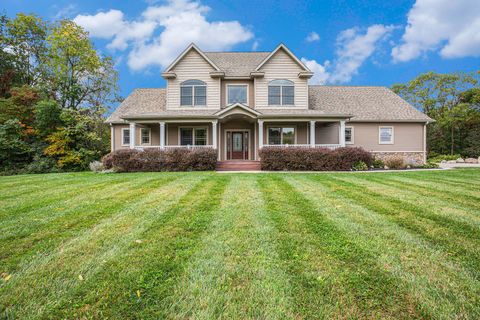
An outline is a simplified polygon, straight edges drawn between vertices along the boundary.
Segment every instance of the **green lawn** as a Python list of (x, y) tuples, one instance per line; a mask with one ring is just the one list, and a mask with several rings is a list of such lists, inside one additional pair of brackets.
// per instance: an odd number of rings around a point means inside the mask
[(440, 171), (392, 173), (272, 174), (166, 173), (107, 174), (78, 173), (0, 177), (0, 318), (15, 319), (43, 318), (178, 319), (226, 319), (397, 318), (480, 319), (480, 170)]

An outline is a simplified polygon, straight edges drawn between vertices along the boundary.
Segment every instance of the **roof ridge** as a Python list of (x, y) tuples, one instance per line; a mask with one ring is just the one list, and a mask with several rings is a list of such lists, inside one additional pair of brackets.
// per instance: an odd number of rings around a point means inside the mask
[(381, 85), (312, 85), (310, 84), (307, 86), (312, 87), (344, 87), (348, 88), (359, 87), (369, 87), (384, 88), (388, 88), (387, 86)]
[(210, 53), (269, 53), (272, 51), (205, 51), (203, 52), (207, 54)]

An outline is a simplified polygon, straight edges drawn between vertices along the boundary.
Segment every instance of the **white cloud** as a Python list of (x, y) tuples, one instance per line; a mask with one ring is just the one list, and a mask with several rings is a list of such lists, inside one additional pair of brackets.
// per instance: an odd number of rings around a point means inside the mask
[(308, 42), (313, 42), (318, 41), (320, 40), (320, 36), (315, 32), (313, 31), (309, 33), (305, 40)]
[[(78, 13), (77, 5), (75, 4), (68, 4), (67, 6), (60, 8), (54, 16), (54, 19), (65, 19), (69, 18), (75, 14), (77, 11)], [(53, 6), (52, 6), (51, 10), (57, 10), (58, 7), (55, 5)]]
[(338, 58), (335, 64), (335, 72), (332, 74), (331, 81), (336, 82), (348, 82), (351, 80), (352, 76), (357, 74), (360, 67), (374, 52), (380, 40), (385, 39), (391, 32), (394, 28), (393, 26), (373, 25), (367, 29), (366, 33), (362, 34), (358, 28), (352, 28), (341, 32), (337, 38), (337, 54)]
[(257, 50), (259, 45), (259, 41), (257, 40), (255, 40), (252, 45), (252, 51), (256, 51)]
[(309, 81), (310, 84), (321, 84), (319, 85), (327, 84), (331, 75), (326, 69), (330, 66), (330, 62), (328, 60), (323, 63), (325, 64), (322, 65), (318, 63), (314, 60), (310, 60), (303, 58), (301, 60), (313, 73), (314, 71), (314, 75)]
[(90, 33), (90, 36), (94, 37), (107, 39), (112, 37), (116, 35), (119, 31), (124, 29), (125, 23), (123, 19), (123, 12), (116, 10), (110, 10), (107, 12), (101, 12), (95, 15), (78, 15), (72, 20), (77, 24), (81, 26)]
[(402, 62), (414, 59), (429, 51), (440, 50), (440, 56), (447, 58), (451, 58), (471, 56), (480, 56), (480, 1), (476, 0), (417, 0), (408, 14), (408, 23), (403, 34), (401, 44), (393, 48), (391, 53), (395, 62)]
[[(253, 39), (253, 33), (237, 21), (220, 21), (208, 22), (205, 14), (211, 9), (199, 3), (187, 0), (170, 0), (167, 4), (159, 6), (150, 6), (142, 13), (141, 18), (135, 21), (127, 21), (120, 10), (111, 10), (107, 12), (88, 16), (76, 16), (75, 22), (87, 29), (93, 37), (112, 39), (108, 45), (109, 49), (128, 50), (128, 66), (134, 70), (141, 70), (151, 66), (166, 67), (188, 44), (194, 42), (205, 51), (230, 50), (234, 45)], [(153, 36), (158, 29), (159, 35)]]
[(363, 34), (359, 28), (353, 28), (342, 31), (337, 37), (337, 44), (336, 57), (333, 64), (326, 60), (323, 65), (314, 60), (302, 59), (309, 69), (315, 72), (314, 77), (309, 81), (314, 84), (337, 83), (346, 83), (351, 81), (352, 77), (357, 74), (359, 69), (363, 64), (374, 52), (377, 48), (380, 41), (386, 38), (394, 28), (393, 26), (376, 25), (372, 25)]

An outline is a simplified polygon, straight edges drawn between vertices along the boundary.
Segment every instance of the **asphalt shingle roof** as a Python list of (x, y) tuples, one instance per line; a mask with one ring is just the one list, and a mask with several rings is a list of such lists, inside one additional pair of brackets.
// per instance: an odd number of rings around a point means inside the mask
[(326, 86), (318, 85), (316, 86), (309, 86), (309, 108), (313, 110), (320, 110), (328, 113), (333, 112), (353, 115), (352, 121), (385, 121), (389, 120), (396, 121), (431, 121), (433, 120), (415, 108), (389, 89), (385, 87), (340, 86)]
[[(342, 115), (346, 117), (352, 116), (351, 121), (371, 121), (375, 122), (415, 121), (421, 122), (433, 120), (416, 109), (386, 87), (329, 86), (309, 86), (309, 110), (293, 109), (270, 109), (258, 110), (262, 116), (329, 116)], [(106, 121), (111, 123), (123, 122), (123, 118), (149, 118), (176, 117), (180, 118), (197, 117), (214, 117), (214, 113), (219, 110), (203, 110), (199, 109), (185, 110), (166, 110), (166, 88), (153, 88), (151, 89), (137, 89), (123, 101)]]
[(271, 53), (269, 52), (204, 52), (207, 57), (218, 66), (221, 70), (225, 72), (225, 76), (250, 76), (250, 72), (254, 71), (259, 64)]

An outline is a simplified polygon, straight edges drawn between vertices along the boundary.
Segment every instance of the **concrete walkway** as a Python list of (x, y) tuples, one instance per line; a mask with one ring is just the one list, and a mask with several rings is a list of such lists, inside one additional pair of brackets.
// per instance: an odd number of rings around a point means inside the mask
[(446, 169), (457, 168), (480, 168), (480, 164), (462, 163), (439, 163), (440, 168)]

